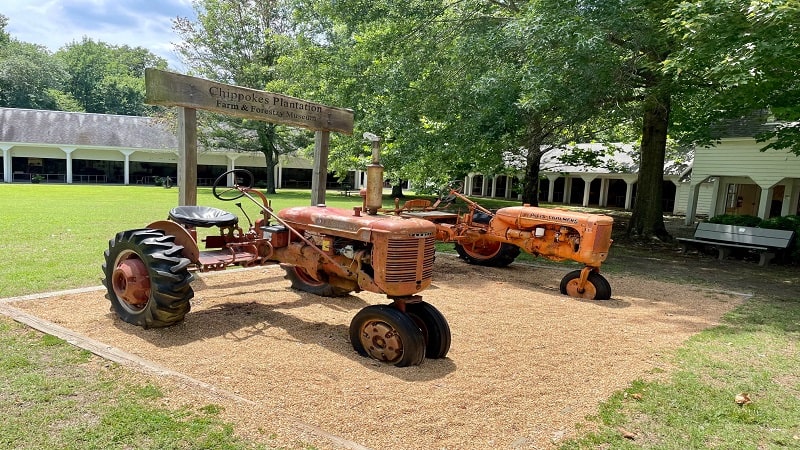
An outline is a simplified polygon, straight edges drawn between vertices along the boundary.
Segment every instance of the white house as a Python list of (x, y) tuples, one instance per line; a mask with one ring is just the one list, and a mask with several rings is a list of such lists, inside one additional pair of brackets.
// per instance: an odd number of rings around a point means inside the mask
[[(716, 147), (696, 148), (691, 175), (691, 181), (686, 184), (687, 203), (685, 223), (691, 224), (699, 212), (699, 204), (707, 203), (709, 216), (724, 214), (751, 215), (763, 218), (800, 214), (800, 157), (787, 151), (768, 150), (761, 153), (762, 143), (757, 143), (754, 138), (725, 138)], [(709, 185), (712, 191), (706, 200), (702, 193), (708, 190)]]

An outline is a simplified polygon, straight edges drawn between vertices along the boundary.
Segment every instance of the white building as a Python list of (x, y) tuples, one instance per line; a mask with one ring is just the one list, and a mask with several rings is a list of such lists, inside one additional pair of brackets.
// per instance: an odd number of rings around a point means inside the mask
[[(143, 117), (9, 108), (0, 108), (0, 161), (3, 182), (30, 182), (37, 174), (44, 182), (79, 183), (152, 184), (156, 177), (176, 177), (177, 163), (177, 139), (174, 132), (152, 118)], [(200, 149), (198, 156), (198, 185), (210, 185), (219, 174), (237, 167), (251, 169), (259, 180), (264, 178), (266, 167), (264, 156), (260, 153)], [(293, 155), (282, 155), (275, 170), (276, 186), (310, 188), (312, 175), (312, 162), (305, 158)], [(361, 173), (350, 173), (347, 181), (352, 185), (354, 180), (362, 180)], [(338, 181), (329, 174), (329, 187), (338, 186)]]

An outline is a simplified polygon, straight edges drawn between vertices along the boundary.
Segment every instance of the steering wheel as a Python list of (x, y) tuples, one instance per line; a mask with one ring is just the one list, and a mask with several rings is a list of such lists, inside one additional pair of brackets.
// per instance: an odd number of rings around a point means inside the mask
[[(213, 196), (218, 199), (224, 201), (230, 201), (235, 200), (243, 196), (245, 192), (251, 189), (254, 184), (254, 175), (249, 171), (245, 169), (234, 169), (225, 172), (217, 177), (213, 183), (212, 192)], [(231, 188), (227, 186), (227, 179), (230, 174), (234, 174), (234, 184)]]
[(463, 180), (452, 180), (446, 184), (440, 189), (439, 194), (439, 199), (440, 203), (452, 203), (457, 197), (456, 193), (462, 193), (464, 185)]

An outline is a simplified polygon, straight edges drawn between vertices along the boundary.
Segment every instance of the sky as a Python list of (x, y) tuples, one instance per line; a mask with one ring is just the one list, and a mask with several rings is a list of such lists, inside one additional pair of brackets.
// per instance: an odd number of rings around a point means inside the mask
[(190, 0), (1, 0), (0, 13), (8, 18), (7, 32), (14, 38), (20, 41), (43, 45), (53, 52), (68, 44), (81, 41), (84, 36), (113, 45), (127, 45), (131, 47), (143, 47), (166, 59), (173, 70), (182, 71), (183, 67), (172, 43), (179, 41), (179, 37), (172, 29), (172, 20), (179, 16), (194, 19), (195, 15)]

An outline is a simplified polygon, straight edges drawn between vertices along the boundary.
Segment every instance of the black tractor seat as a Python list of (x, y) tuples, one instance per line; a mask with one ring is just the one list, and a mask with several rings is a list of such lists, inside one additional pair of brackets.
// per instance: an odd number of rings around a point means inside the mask
[(169, 218), (174, 221), (186, 226), (203, 227), (212, 227), (216, 226), (221, 227), (238, 225), (238, 217), (235, 215), (217, 208), (204, 206), (178, 206), (169, 211)]

